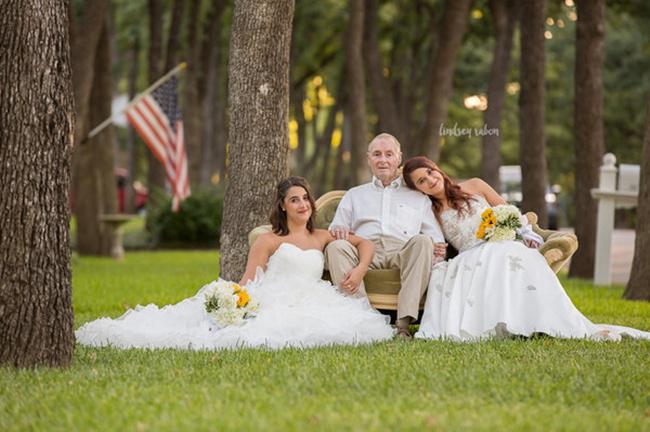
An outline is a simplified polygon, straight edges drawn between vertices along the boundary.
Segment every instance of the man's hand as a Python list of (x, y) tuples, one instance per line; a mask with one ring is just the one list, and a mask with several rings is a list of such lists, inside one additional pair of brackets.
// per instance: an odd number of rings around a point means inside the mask
[(344, 290), (350, 294), (355, 294), (358, 290), (361, 283), (368, 269), (366, 267), (359, 265), (348, 272), (340, 283), (340, 287)]
[(446, 255), (448, 243), (434, 243), (434, 257), (440, 258), (444, 259)]
[(354, 232), (347, 228), (342, 226), (335, 226), (329, 231), (332, 236), (338, 240), (349, 240), (349, 235), (354, 234)]

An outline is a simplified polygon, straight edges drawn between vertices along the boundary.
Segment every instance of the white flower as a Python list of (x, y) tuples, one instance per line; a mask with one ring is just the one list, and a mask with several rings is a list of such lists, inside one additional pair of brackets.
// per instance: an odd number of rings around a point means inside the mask
[(496, 227), (492, 232), (489, 238), (489, 241), (498, 241), (511, 240), (515, 240), (516, 236), (516, 231), (510, 228), (504, 227)]

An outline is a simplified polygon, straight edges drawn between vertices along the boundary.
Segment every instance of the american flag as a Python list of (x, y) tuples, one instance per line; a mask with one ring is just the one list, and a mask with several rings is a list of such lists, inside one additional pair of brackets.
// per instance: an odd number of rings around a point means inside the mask
[(177, 87), (177, 78), (173, 76), (150, 93), (143, 96), (127, 110), (126, 115), (128, 119), (145, 143), (164, 167), (167, 179), (172, 191), (172, 207), (174, 211), (178, 211), (181, 201), (190, 195), (186, 154), (183, 135), (183, 124), (178, 102)]

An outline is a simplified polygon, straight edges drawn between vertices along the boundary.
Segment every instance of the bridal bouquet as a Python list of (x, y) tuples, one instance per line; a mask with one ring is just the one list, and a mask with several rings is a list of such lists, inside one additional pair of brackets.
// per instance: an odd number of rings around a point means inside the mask
[(257, 309), (257, 303), (244, 288), (236, 283), (222, 280), (217, 280), (212, 286), (205, 296), (205, 309), (212, 317), (220, 327), (242, 323), (246, 319), (252, 317)]
[(512, 205), (498, 205), (498, 206), (487, 208), (481, 215), (482, 220), (476, 233), (476, 238), (488, 241), (514, 240), (518, 238), (518, 234), (517, 230), (522, 227), (521, 214), (518, 208)]

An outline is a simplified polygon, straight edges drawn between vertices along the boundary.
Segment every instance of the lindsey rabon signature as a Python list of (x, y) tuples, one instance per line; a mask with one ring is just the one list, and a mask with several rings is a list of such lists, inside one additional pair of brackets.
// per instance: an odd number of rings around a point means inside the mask
[(470, 137), (477, 136), (499, 136), (499, 128), (488, 128), (486, 123), (480, 128), (465, 128), (459, 127), (457, 122), (451, 127), (446, 127), (444, 123), (441, 123), (439, 131), (439, 136), (453, 136), (457, 137), (464, 136)]

